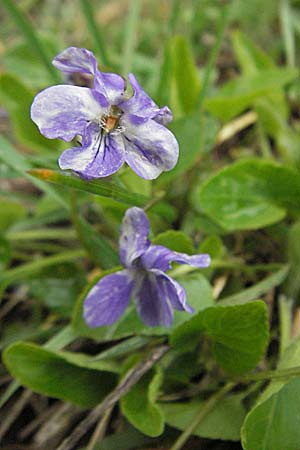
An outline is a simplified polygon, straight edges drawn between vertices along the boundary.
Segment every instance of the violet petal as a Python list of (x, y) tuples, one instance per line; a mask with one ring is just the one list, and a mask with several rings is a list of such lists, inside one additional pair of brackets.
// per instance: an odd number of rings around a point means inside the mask
[(163, 125), (167, 125), (169, 123), (173, 120), (173, 115), (171, 111), (168, 106), (164, 106), (164, 107), (158, 110), (156, 114), (152, 117), (155, 121)]
[(122, 102), (119, 106), (126, 114), (130, 114), (147, 118), (149, 119), (153, 117), (159, 110), (158, 106), (155, 103), (142, 88), (132, 73), (128, 74), (128, 79), (133, 89), (133, 95), (129, 99)]
[(124, 146), (123, 141), (119, 136), (104, 134), (101, 130), (92, 135), (91, 139), (87, 146), (75, 147), (64, 151), (59, 158), (59, 165), (61, 169), (70, 169), (79, 173), (84, 178), (88, 179), (105, 177), (113, 174), (121, 167), (124, 162)]
[(87, 121), (92, 121), (106, 113), (105, 109), (101, 107), (94, 97), (91, 89), (87, 88), (68, 85), (58, 85), (46, 89), (38, 94), (33, 101), (31, 108), (31, 118), (36, 123), (39, 128), (41, 133), (48, 138), (60, 138), (66, 141), (72, 140), (75, 135), (81, 135), (85, 133)]
[(149, 120), (143, 123), (133, 125), (130, 121), (126, 120), (126, 117), (122, 117), (121, 120), (125, 127), (125, 131), (123, 135), (125, 143), (125, 152), (126, 150), (125, 160), (130, 167), (141, 177), (145, 179), (154, 179), (158, 177), (162, 171), (167, 171), (172, 169), (177, 163), (179, 150), (177, 141), (174, 135), (166, 128), (153, 120)]
[(165, 271), (171, 268), (171, 263), (175, 262), (183, 264), (187, 264), (195, 267), (202, 268), (208, 267), (211, 261), (209, 254), (200, 254), (191, 256), (183, 253), (175, 252), (163, 246), (159, 245), (151, 245), (144, 253), (141, 258), (141, 265), (147, 269), (157, 269)]
[(141, 208), (133, 207), (127, 210), (122, 222), (119, 243), (120, 259), (124, 267), (131, 267), (136, 259), (144, 253), (150, 244), (148, 237), (149, 233), (149, 222), (145, 213)]
[(166, 295), (166, 289), (163, 283), (158, 278), (155, 273), (146, 272), (143, 276), (139, 283), (139, 289), (134, 292), (133, 295), (137, 302), (137, 310), (140, 317), (145, 324), (151, 327), (159, 325), (168, 327), (172, 324), (173, 318), (173, 311), (172, 304), (168, 295)]
[(123, 77), (113, 73), (99, 72), (102, 79), (103, 87), (105, 89), (107, 97), (111, 105), (117, 105), (123, 100), (124, 96), (124, 92), (126, 87), (126, 83)]
[(122, 101), (126, 84), (124, 79), (118, 74), (101, 72), (98, 70), (96, 58), (92, 52), (83, 48), (69, 47), (54, 58), (53, 65), (58, 69), (64, 73), (75, 73), (73, 72), (87, 73), (93, 75), (94, 79), (94, 87), (101, 95), (105, 97), (109, 104), (116, 104)]
[(164, 292), (164, 297), (168, 299), (172, 305), (174, 309), (182, 311), (186, 311), (190, 313), (194, 313), (194, 309), (187, 303), (186, 293), (184, 288), (176, 281), (160, 270), (154, 269), (149, 272), (156, 274), (156, 281), (160, 288), (161, 292)]
[(93, 328), (112, 324), (117, 321), (124, 312), (129, 303), (134, 281), (127, 270), (122, 271), (110, 274), (102, 278), (91, 290), (88, 294), (84, 302), (84, 318), (89, 327)]
[(85, 48), (69, 47), (57, 55), (51, 63), (59, 70), (64, 73), (72, 73), (76, 72), (87, 73), (93, 75), (97, 72), (97, 62), (95, 57), (93, 53)]

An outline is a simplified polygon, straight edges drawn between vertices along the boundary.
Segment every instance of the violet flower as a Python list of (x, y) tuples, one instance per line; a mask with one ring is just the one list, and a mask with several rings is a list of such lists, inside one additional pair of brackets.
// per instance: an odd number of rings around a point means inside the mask
[(97, 63), (93, 53), (85, 49), (70, 47), (65, 50), (56, 57), (53, 62), (54, 66), (65, 74), (81, 73), (93, 76), (93, 88), (65, 85), (52, 86), (42, 91), (35, 97), (31, 109), (31, 118), (38, 126), (42, 134), (48, 138), (59, 138), (69, 142), (76, 136), (81, 136), (81, 146), (73, 147), (64, 151), (59, 159), (59, 165), (61, 169), (70, 169), (87, 179), (109, 176), (117, 171), (125, 162), (141, 177), (145, 179), (156, 179), (162, 171), (172, 170), (178, 159), (178, 143), (173, 134), (164, 126), (172, 120), (172, 113), (168, 107), (159, 108), (140, 86), (133, 74), (129, 74), (128, 78), (133, 90), (133, 95), (128, 99), (125, 94), (126, 83), (122, 77), (116, 74), (100, 72), (97, 67)]
[(137, 207), (132, 207), (126, 211), (122, 224), (119, 245), (120, 260), (125, 269), (105, 276), (89, 291), (84, 303), (84, 319), (90, 327), (97, 327), (111, 324), (118, 320), (128, 306), (131, 297), (134, 298), (139, 316), (149, 326), (163, 325), (164, 326), (171, 326), (173, 318), (173, 309), (184, 311), (192, 313), (193, 309), (188, 305), (184, 288), (165, 273), (171, 266), (171, 262), (187, 264), (200, 268), (207, 267), (210, 263), (210, 257), (206, 254), (190, 256), (186, 254), (175, 252), (161, 245), (152, 245), (148, 239), (149, 229), (149, 222), (143, 210)]

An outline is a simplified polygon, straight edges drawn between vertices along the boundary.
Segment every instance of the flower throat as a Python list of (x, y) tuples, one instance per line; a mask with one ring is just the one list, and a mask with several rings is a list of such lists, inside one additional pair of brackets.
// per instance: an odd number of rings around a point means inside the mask
[(111, 133), (116, 134), (120, 133), (124, 131), (123, 127), (119, 126), (119, 122), (120, 118), (122, 115), (123, 111), (119, 108), (116, 106), (111, 106), (109, 113), (102, 116), (99, 123), (101, 128), (102, 128), (105, 133)]

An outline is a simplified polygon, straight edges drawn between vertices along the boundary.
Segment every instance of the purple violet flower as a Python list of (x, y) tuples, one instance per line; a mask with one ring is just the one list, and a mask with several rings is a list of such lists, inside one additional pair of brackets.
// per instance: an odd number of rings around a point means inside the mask
[(173, 318), (173, 309), (184, 311), (192, 313), (194, 309), (188, 305), (184, 288), (165, 273), (171, 266), (172, 261), (201, 268), (207, 267), (210, 263), (210, 256), (206, 254), (190, 256), (186, 254), (175, 252), (161, 245), (151, 245), (148, 237), (149, 233), (149, 222), (146, 215), (142, 209), (137, 207), (132, 207), (126, 211), (122, 224), (119, 243), (120, 260), (125, 269), (105, 276), (90, 290), (84, 302), (84, 319), (90, 327), (97, 327), (111, 324), (118, 320), (128, 306), (131, 296), (135, 299), (138, 313), (141, 319), (149, 326), (163, 325), (164, 326), (171, 326)]
[(100, 72), (97, 67), (97, 63), (93, 53), (85, 49), (69, 47), (53, 59), (53, 65), (65, 74), (87, 74), (93, 76), (93, 88), (66, 85), (58, 85), (47, 88), (36, 96), (31, 107), (31, 118), (38, 126), (42, 134), (48, 138), (59, 138), (69, 142), (76, 136), (81, 136), (81, 145), (65, 150), (59, 158), (59, 165), (61, 169), (70, 169), (87, 179), (105, 177), (115, 173), (125, 162), (141, 177), (145, 179), (156, 179), (162, 171), (172, 170), (178, 159), (178, 144), (174, 135), (164, 126), (172, 120), (172, 113), (167, 106), (160, 109), (141, 87), (133, 74), (128, 74), (128, 79), (133, 89), (133, 95), (127, 99), (125, 93), (126, 85), (125, 80), (117, 74)]

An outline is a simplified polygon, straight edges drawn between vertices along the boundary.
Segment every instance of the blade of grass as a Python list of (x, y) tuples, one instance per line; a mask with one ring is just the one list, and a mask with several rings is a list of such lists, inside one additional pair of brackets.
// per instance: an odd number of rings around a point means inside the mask
[(81, 9), (86, 21), (88, 29), (89, 29), (90, 33), (93, 38), (95, 43), (95, 47), (99, 53), (103, 64), (107, 66), (111, 66), (110, 60), (108, 56), (108, 52), (106, 50), (105, 41), (100, 30), (100, 27), (95, 23), (94, 16), (91, 4), (89, 0), (80, 0)]
[(172, 3), (171, 11), (169, 21), (169, 34), (172, 35), (174, 34), (180, 13), (181, 9), (181, 0), (173, 0)]
[(293, 301), (284, 295), (279, 295), (279, 317), (280, 321), (279, 322), (280, 326), (279, 331), (280, 329), (280, 356), (282, 357), (284, 352), (291, 342), (292, 336), (291, 327), (292, 329), (292, 321)]
[(109, 269), (119, 264), (119, 257), (117, 252), (113, 248), (107, 239), (100, 234), (102, 233), (97, 233), (94, 229), (80, 214), (78, 209), (76, 191), (71, 191), (71, 217), (79, 240), (89, 256), (96, 264), (105, 269)]
[(65, 209), (69, 210), (69, 205), (65, 198), (61, 195), (54, 189), (46, 183), (35, 178), (26, 173), (26, 172), (31, 166), (30, 162), (20, 153), (13, 147), (9, 141), (2, 136), (0, 136), (0, 161), (3, 161), (3, 163), (17, 172), (21, 175), (29, 179), (31, 183), (35, 185), (39, 189), (50, 195), (54, 199)]
[(95, 180), (86, 181), (76, 176), (68, 174), (62, 174), (56, 171), (45, 169), (34, 169), (28, 171), (28, 174), (39, 179), (64, 186), (66, 186), (97, 195), (111, 198), (119, 202), (131, 205), (142, 206), (148, 202), (149, 198), (139, 194), (130, 193), (126, 190), (119, 187), (114, 183), (100, 180), (95, 181)]
[(49, 57), (48, 53), (35, 31), (33, 26), (30, 21), (25, 15), (14, 0), (3, 0), (2, 3), (7, 10), (32, 49), (48, 71), (50, 75), (55, 83), (60, 83), (61, 81), (60, 75), (52, 65), (50, 61), (51, 61), (51, 57)]
[(62, 240), (69, 239), (76, 239), (76, 234), (73, 229), (63, 228), (56, 228), (52, 227), (54, 228), (49, 228), (28, 230), (12, 231), (8, 231), (5, 237), (12, 241), (43, 240), (57, 240), (64, 239)]
[(220, 299), (220, 305), (232, 305), (246, 303), (249, 301), (255, 300), (260, 298), (260, 296), (266, 293), (271, 289), (281, 284), (285, 279), (287, 275), (289, 270), (289, 266), (285, 264), (281, 269), (265, 278), (253, 286), (245, 289), (242, 291), (227, 297)]
[(128, 13), (127, 20), (125, 26), (123, 37), (124, 46), (123, 49), (122, 70), (122, 74), (125, 76), (131, 71), (134, 52), (137, 26), (139, 18), (141, 4), (141, 0), (131, 0)]
[(220, 13), (217, 29), (217, 33), (216, 40), (210, 54), (204, 74), (202, 85), (198, 99), (197, 104), (198, 108), (201, 108), (203, 102), (207, 94), (209, 87), (211, 76), (212, 71), (216, 62), (223, 39), (225, 30), (228, 22), (230, 8), (230, 4), (229, 4), (222, 7)]
[(279, 14), (285, 50), (287, 65), (294, 67), (295, 65), (295, 39), (293, 21), (292, 13), (290, 5), (289, 0), (281, 0), (279, 8)]
[(40, 272), (43, 268), (47, 267), (76, 259), (81, 258), (85, 256), (85, 251), (81, 249), (72, 250), (60, 253), (52, 256), (48, 256), (29, 263), (24, 264), (15, 268), (4, 271), (1, 275), (0, 282), (0, 291), (5, 288), (11, 283)]

